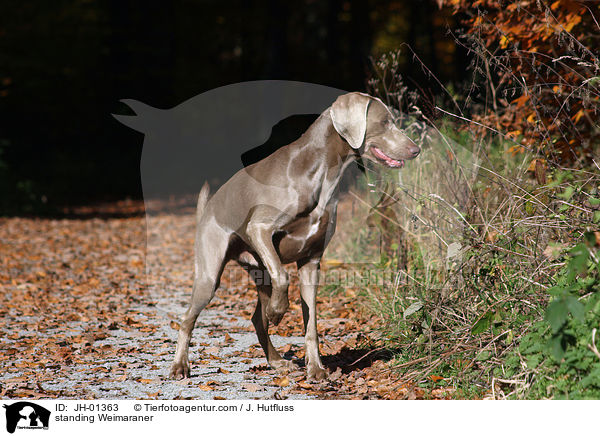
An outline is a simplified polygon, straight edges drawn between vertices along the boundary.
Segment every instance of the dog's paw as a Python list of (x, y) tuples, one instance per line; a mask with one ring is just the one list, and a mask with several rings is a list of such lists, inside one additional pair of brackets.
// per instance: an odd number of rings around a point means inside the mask
[(322, 368), (318, 366), (309, 366), (307, 370), (307, 378), (310, 380), (323, 380), (327, 378), (328, 377), (328, 373), (327, 369)]
[(170, 369), (169, 376), (170, 379), (179, 380), (191, 377), (190, 376), (190, 369), (189, 362), (173, 362)]

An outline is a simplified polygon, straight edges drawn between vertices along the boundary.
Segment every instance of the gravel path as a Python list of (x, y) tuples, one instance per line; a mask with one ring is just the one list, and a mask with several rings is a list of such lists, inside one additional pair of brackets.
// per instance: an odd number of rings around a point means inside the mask
[[(301, 369), (284, 375), (268, 368), (250, 321), (255, 305), (256, 291), (244, 270), (232, 263), (227, 266), (215, 297), (198, 319), (190, 350), (192, 377), (186, 380), (174, 381), (166, 378), (175, 350), (178, 324), (190, 297), (193, 271), (194, 199), (145, 206), (155, 212), (147, 216), (142, 202), (121, 202), (71, 210), (69, 219), (0, 218), (0, 398), (145, 399), (382, 399), (447, 398), (453, 393), (448, 387), (427, 391), (405, 381), (388, 366), (392, 353), (382, 347), (376, 333), (379, 320), (363, 310), (357, 286), (323, 287), (318, 297), (318, 326), (323, 361), (330, 373), (327, 380), (316, 383), (306, 380), (304, 368), (304, 343), (300, 299), (295, 270), (290, 268), (290, 308), (278, 326), (270, 329), (272, 340), (284, 357), (293, 360)], [(365, 204), (346, 197), (338, 207), (338, 228), (328, 251), (329, 261), (323, 262), (322, 269), (339, 268), (342, 260), (351, 261), (348, 247), (361, 249), (368, 248), (353, 241), (361, 213), (366, 216)]]
[[(143, 266), (143, 218), (124, 220), (32, 220), (17, 218), (2, 220), (2, 247), (8, 256), (4, 258), (1, 271), (3, 304), (0, 327), (4, 336), (0, 346), (6, 353), (1, 360), (0, 383), (3, 398), (14, 396), (100, 398), (104, 399), (135, 398), (173, 399), (180, 398), (214, 399), (285, 398), (303, 399), (310, 395), (281, 393), (290, 383), (278, 379), (278, 374), (269, 369), (251, 370), (266, 363), (247, 315), (254, 305), (247, 290), (221, 288), (214, 302), (202, 313), (195, 331), (191, 351), (193, 377), (182, 381), (171, 381), (166, 378), (175, 347), (177, 321), (185, 310), (190, 291), (192, 266), (190, 256), (193, 219), (191, 215), (156, 217), (162, 236), (160, 251), (148, 239), (147, 276)], [(128, 293), (134, 288), (138, 290), (132, 298), (118, 298), (109, 302), (107, 310), (102, 306), (104, 283), (112, 281), (112, 289)], [(304, 340), (298, 336), (285, 337), (273, 335), (275, 346), (301, 349)], [(231, 315), (244, 304), (244, 318)], [(240, 301), (234, 305), (235, 291), (243, 292)], [(78, 291), (88, 290), (88, 305)], [(118, 264), (126, 264), (125, 270), (120, 270)], [(85, 282), (88, 286), (78, 287), (78, 282)], [(113, 323), (98, 322), (103, 318)], [(167, 276), (172, 282), (165, 286)]]
[[(306, 382), (304, 369), (287, 374), (280, 374), (268, 368), (250, 321), (256, 298), (255, 290), (238, 278), (246, 273), (232, 263), (227, 267), (216, 297), (200, 316), (194, 334), (191, 348), (192, 378), (175, 382), (166, 378), (174, 351), (179, 319), (185, 310), (190, 294), (192, 274), (192, 248), (194, 219), (191, 213), (163, 214), (148, 218), (134, 212), (132, 217), (69, 219), (0, 218), (0, 248), (3, 256), (0, 262), (0, 398), (199, 399), (283, 399), (336, 398), (357, 394), (352, 382), (357, 381), (363, 395), (374, 389), (363, 369), (369, 370), (376, 354), (354, 350), (360, 336), (359, 320), (352, 308), (353, 294), (321, 302), (319, 329), (322, 334), (322, 351), (333, 374), (329, 381), (313, 384)], [(304, 356), (299, 291), (293, 281), (290, 288), (290, 309), (278, 327), (271, 329), (273, 343), (284, 355), (302, 365)], [(115, 205), (119, 213), (129, 205)], [(370, 359), (360, 359), (368, 353)], [(358, 359), (361, 365), (352, 365)]]

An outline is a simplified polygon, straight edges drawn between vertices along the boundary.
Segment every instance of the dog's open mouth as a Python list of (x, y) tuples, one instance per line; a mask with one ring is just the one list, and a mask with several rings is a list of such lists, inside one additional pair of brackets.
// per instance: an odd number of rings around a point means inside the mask
[(372, 145), (370, 148), (372, 155), (376, 157), (376, 158), (384, 163), (388, 166), (394, 168), (401, 168), (405, 165), (403, 160), (395, 160), (388, 156), (378, 148)]

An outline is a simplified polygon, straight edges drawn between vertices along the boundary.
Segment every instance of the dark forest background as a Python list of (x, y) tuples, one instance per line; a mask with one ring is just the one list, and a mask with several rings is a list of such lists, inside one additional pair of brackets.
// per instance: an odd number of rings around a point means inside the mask
[[(278, 79), (311, 82), (349, 90), (364, 90), (371, 70), (371, 59), (407, 43), (444, 84), (459, 82), (464, 76), (467, 58), (446, 31), (458, 20), (451, 12), (439, 9), (435, 1), (310, 1), (200, 1), (61, 0), (52, 2), (2, 1), (0, 21), (0, 191), (5, 212), (38, 211), (94, 201), (141, 196), (139, 165), (143, 136), (118, 123), (110, 113), (131, 113), (118, 100), (131, 97), (158, 108), (169, 108), (210, 89), (237, 82), (264, 79)], [(403, 50), (400, 66), (409, 86), (427, 89), (429, 80), (408, 50)]]

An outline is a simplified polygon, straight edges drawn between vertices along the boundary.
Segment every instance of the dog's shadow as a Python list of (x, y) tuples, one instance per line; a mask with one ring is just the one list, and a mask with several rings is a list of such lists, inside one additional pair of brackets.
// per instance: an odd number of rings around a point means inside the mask
[[(336, 372), (339, 368), (343, 374), (348, 374), (354, 371), (361, 370), (372, 366), (375, 361), (382, 361), (386, 362), (392, 359), (394, 355), (398, 354), (399, 350), (387, 348), (375, 347), (355, 349), (345, 347), (335, 354), (322, 356), (322, 361), (325, 367), (331, 372)], [(305, 359), (300, 359), (296, 358), (292, 349), (283, 355), (284, 358), (289, 359), (301, 367), (305, 369)]]

